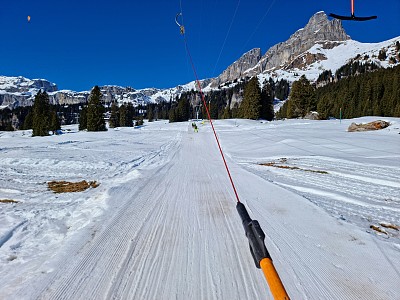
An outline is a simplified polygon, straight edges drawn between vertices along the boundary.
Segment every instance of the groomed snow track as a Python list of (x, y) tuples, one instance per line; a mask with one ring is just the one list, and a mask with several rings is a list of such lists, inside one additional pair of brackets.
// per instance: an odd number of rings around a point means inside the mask
[[(109, 190), (110, 208), (101, 221), (93, 224), (92, 233), (63, 249), (62, 261), (54, 260), (54, 270), (32, 282), (35, 292), (28, 296), (29, 299), (272, 299), (261, 271), (255, 268), (239, 217), (235, 208), (235, 199), (209, 126), (204, 126), (199, 133), (193, 133), (190, 127), (180, 140), (166, 150), (170, 158), (161, 167), (143, 170), (140, 181), (128, 181)], [(373, 236), (359, 230), (347, 230), (352, 224), (344, 224), (304, 198), (271, 183), (228, 160), (238, 192), (253, 218), (258, 220), (267, 236), (266, 244), (288, 293), (292, 299), (400, 299), (398, 287), (400, 274), (390, 258), (394, 250), (381, 248)], [(27, 297), (23, 287), (10, 298), (21, 299)]]

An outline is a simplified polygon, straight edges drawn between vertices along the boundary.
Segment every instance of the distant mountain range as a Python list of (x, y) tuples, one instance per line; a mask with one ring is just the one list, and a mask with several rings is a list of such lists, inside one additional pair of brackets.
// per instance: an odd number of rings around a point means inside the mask
[[(283, 79), (292, 82), (304, 75), (311, 81), (315, 81), (322, 72), (330, 69), (333, 73), (342, 66), (354, 60), (365, 62), (373, 62), (382, 68), (386, 68), (400, 64), (399, 52), (396, 48), (396, 42), (400, 42), (400, 36), (380, 43), (362, 43), (352, 40), (346, 33), (340, 20), (329, 20), (324, 12), (319, 12), (312, 16), (305, 27), (296, 31), (288, 40), (273, 46), (263, 56), (259, 47), (247, 52), (234, 62), (216, 78), (202, 80), (201, 84), (204, 92), (228, 88), (243, 80), (247, 77), (258, 76), (261, 83), (270, 78), (277, 80)], [(22, 77), (12, 77), (0, 76), (0, 108), (32, 105), (34, 97), (40, 89), (44, 90), (49, 94), (51, 103), (56, 104), (73, 104), (85, 102), (88, 98), (90, 91), (77, 92), (69, 90), (58, 90), (57, 85), (44, 79), (29, 79)], [(124, 102), (131, 102), (135, 105), (173, 100), (183, 92), (197, 89), (195, 82), (167, 89), (160, 89), (152, 88), (137, 90), (131, 87), (109, 86), (102, 86), (101, 88), (106, 104), (113, 101)], [(383, 59), (378, 57), (380, 51), (384, 51), (387, 56)]]

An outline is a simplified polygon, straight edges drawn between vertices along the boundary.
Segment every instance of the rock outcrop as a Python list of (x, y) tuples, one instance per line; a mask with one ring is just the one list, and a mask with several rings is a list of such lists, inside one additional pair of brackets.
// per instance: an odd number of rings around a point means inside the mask
[(279, 68), (285, 69), (297, 67), (304, 68), (318, 60), (322, 60), (326, 59), (323, 55), (313, 54), (306, 55), (305, 52), (318, 43), (325, 45), (328, 49), (339, 45), (341, 41), (349, 40), (350, 38), (343, 29), (341, 21), (336, 19), (329, 21), (325, 12), (319, 12), (312, 16), (305, 27), (297, 31), (286, 41), (273, 46), (260, 58), (260, 48), (253, 49), (246, 53), (238, 60), (232, 64), (220, 75), (214, 80), (212, 86), (214, 87), (226, 82), (241, 78), (247, 76), (251, 77), (267, 71)]
[(362, 123), (351, 123), (351, 124), (348, 128), (348, 132), (370, 131), (376, 130), (380, 130), (390, 126), (390, 123), (386, 121), (381, 120), (377, 120), (369, 123), (364, 124)]
[[(232, 64), (225, 70), (213, 81), (212, 85), (217, 86), (222, 83), (242, 77), (245, 71), (251, 70), (253, 68), (257, 65), (261, 58), (261, 48), (254, 48), (241, 56), (239, 59)], [(259, 73), (260, 70), (253, 70)]]
[(272, 47), (264, 54), (259, 63), (262, 72), (268, 70), (282, 66), (292, 60), (312, 47), (318, 42), (331, 41), (344, 41), (350, 39), (350, 38), (343, 29), (341, 21), (335, 19), (330, 22), (324, 12), (319, 12), (311, 17), (307, 25), (303, 28), (295, 32), (286, 42), (280, 43)]
[[(12, 77), (0, 76), (0, 108), (3, 108), (7, 107), (12, 109), (19, 106), (31, 106), (38, 91), (42, 90), (47, 92), (49, 97), (49, 102), (52, 104), (67, 105), (84, 103), (89, 99), (90, 91), (77, 92), (68, 90), (58, 90), (57, 85), (46, 80), (40, 79), (35, 79), (31, 80), (23, 77)], [(151, 101), (150, 96), (161, 90), (153, 89), (148, 89), (144, 92), (138, 91), (130, 87), (107, 86), (100, 87), (103, 97), (102, 99), (106, 105), (114, 101), (121, 102), (130, 102), (135, 105), (144, 104)], [(166, 99), (160, 99), (161, 101)]]
[(43, 90), (47, 92), (54, 92), (58, 90), (57, 85), (48, 81), (44, 79), (28, 79), (22, 76), (14, 77), (0, 76), (0, 90), (4, 91), (8, 93), (17, 93), (15, 92), (21, 93), (28, 92), (32, 90)]
[(24, 77), (20, 76), (16, 77), (12, 77), (0, 76), (0, 107), (6, 107), (13, 108), (19, 106), (23, 106), (32, 105), (32, 101), (38, 90), (42, 90), (51, 93), (58, 91), (57, 85), (48, 81), (44, 79), (28, 79)]

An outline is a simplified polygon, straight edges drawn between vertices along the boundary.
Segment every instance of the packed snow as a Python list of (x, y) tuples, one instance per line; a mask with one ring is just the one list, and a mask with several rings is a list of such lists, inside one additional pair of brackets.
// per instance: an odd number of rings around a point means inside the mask
[[(272, 299), (262, 272), (255, 267), (240, 219), (235, 208), (235, 199), (208, 122), (197, 122), (199, 133), (194, 132), (190, 122), (169, 124), (165, 121), (156, 121), (137, 128), (118, 128), (103, 132), (79, 132), (76, 125), (64, 127), (62, 135), (31, 138), (31, 131), (0, 132), (0, 200), (15, 200), (14, 204), (0, 202), (0, 299)], [(217, 120), (215, 125), (240, 197), (252, 217), (259, 221), (266, 235), (266, 245), (291, 299), (400, 299), (400, 233), (400, 118), (383, 118), (392, 125), (379, 131), (349, 133), (346, 129), (353, 122), (369, 122), (378, 118), (365, 117), (353, 120), (330, 120), (326, 121), (292, 120), (279, 121)], [(81, 192), (55, 194), (46, 187), (51, 180), (82, 181), (97, 181), (101, 186)]]

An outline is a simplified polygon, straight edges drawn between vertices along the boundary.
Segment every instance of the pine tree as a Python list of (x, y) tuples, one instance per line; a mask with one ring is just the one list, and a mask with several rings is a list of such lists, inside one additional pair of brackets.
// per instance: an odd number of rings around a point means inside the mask
[(289, 96), (288, 111), (288, 117), (295, 118), (300, 117), (304, 117), (307, 113), (316, 109), (316, 100), (315, 91), (313, 87), (304, 75), (298, 80), (294, 82)]
[(218, 119), (218, 107), (216, 102), (214, 101), (210, 101), (209, 106), (209, 112), (212, 119)]
[(147, 110), (147, 114), (148, 122), (152, 122), (154, 121), (154, 117), (153, 106), (150, 104), (149, 103)]
[(288, 102), (290, 101), (285, 101), (276, 114), (276, 118), (279, 119), (283, 119), (287, 118), (287, 114)]
[(187, 98), (185, 97), (181, 97), (181, 98), (178, 102), (176, 114), (176, 121), (180, 122), (185, 121), (186, 121), (189, 119), (190, 111), (189, 113), (190, 107), (189, 102)]
[(176, 113), (176, 109), (175, 108), (171, 108), (169, 112), (169, 122), (172, 123), (177, 121)]
[(270, 83), (266, 83), (261, 93), (261, 118), (265, 119), (269, 121), (272, 121), (274, 117), (274, 107), (273, 109), (274, 94), (272, 86)]
[(259, 86), (257, 77), (252, 77), (245, 87), (243, 100), (240, 107), (242, 117), (246, 119), (251, 119), (256, 120), (260, 118), (261, 106), (261, 91)]
[(83, 106), (80, 112), (79, 117), (79, 130), (83, 130), (87, 129), (87, 105)]
[(25, 130), (32, 129), (33, 123), (33, 113), (32, 111), (28, 111), (30, 112), (26, 115), (23, 125), (23, 130)]
[(115, 128), (120, 126), (120, 121), (118, 105), (117, 106), (116, 102), (113, 102), (111, 106), (111, 110), (109, 122), (109, 127), (111, 128)]
[(133, 127), (134, 110), (133, 104), (130, 101), (127, 106), (126, 119), (126, 127)]
[(50, 131), (54, 132), (52, 133), (54, 134), (58, 134), (58, 131), (61, 130), (61, 124), (56, 111), (52, 111), (51, 114), (50, 127)]
[(45, 136), (49, 135), (50, 125), (50, 106), (48, 94), (44, 90), (44, 92), (39, 91), (35, 97), (35, 100), (32, 109), (33, 113), (32, 124), (33, 133), (32, 136)]
[(222, 118), (225, 119), (229, 119), (233, 116), (231, 116), (231, 111), (229, 106), (228, 104), (224, 110)]
[(87, 115), (87, 131), (106, 131), (107, 129), (105, 124), (104, 115), (105, 109), (101, 101), (102, 94), (99, 87), (95, 86), (92, 90), (89, 97)]
[(127, 115), (127, 108), (125, 104), (123, 104), (119, 109), (119, 126), (124, 127), (128, 127), (127, 124), (128, 124)]
[(283, 79), (281, 79), (275, 86), (275, 96), (276, 98), (281, 100), (285, 100), (288, 98), (289, 92), (289, 82)]
[(394, 109), (393, 116), (396, 117), (400, 117), (400, 103), (398, 103)]

